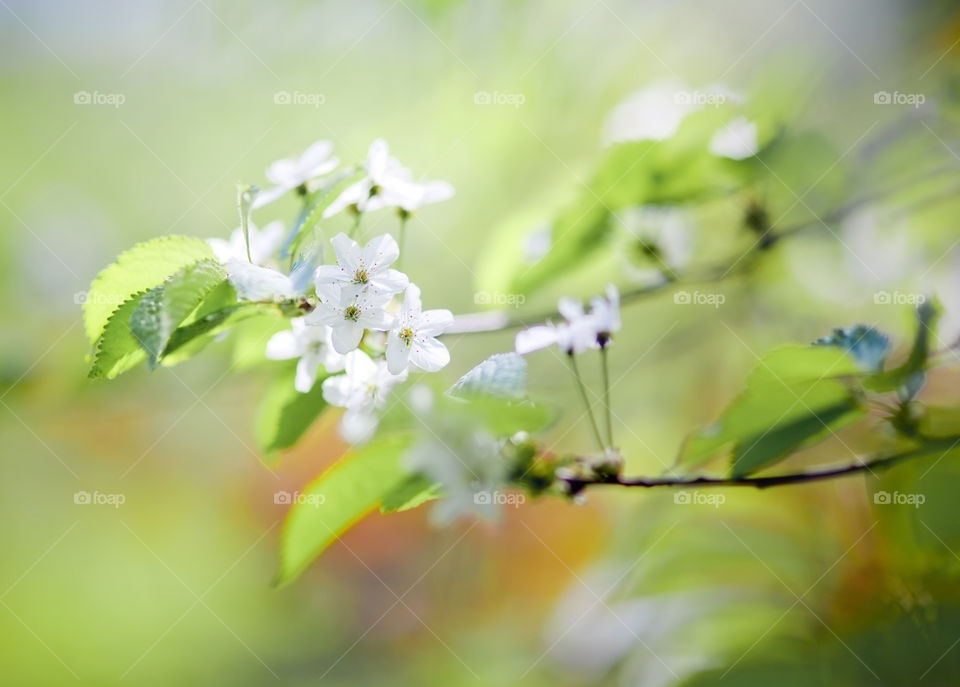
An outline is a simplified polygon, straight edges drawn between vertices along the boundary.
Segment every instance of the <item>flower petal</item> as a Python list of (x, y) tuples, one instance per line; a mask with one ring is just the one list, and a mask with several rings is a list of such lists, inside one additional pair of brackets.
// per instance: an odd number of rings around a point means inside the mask
[(296, 368), (295, 385), (296, 390), (302, 393), (306, 393), (310, 391), (315, 383), (317, 370), (320, 362), (319, 358), (314, 355), (306, 355), (299, 360)]
[(427, 336), (436, 336), (446, 331), (454, 323), (454, 318), (450, 310), (444, 309), (433, 309), (422, 313), (419, 321), (418, 332)]
[(544, 325), (539, 325), (520, 332), (516, 335), (515, 342), (515, 349), (516, 353), (523, 355), (546, 348), (558, 342), (559, 338), (559, 333), (555, 326)]
[(346, 320), (342, 320), (333, 326), (332, 335), (332, 342), (334, 350), (342, 355), (356, 350), (363, 336), (364, 328), (360, 323)]
[(363, 249), (360, 258), (367, 269), (371, 272), (377, 272), (388, 267), (399, 258), (399, 248), (395, 239), (389, 234), (383, 234), (370, 240)]
[(428, 372), (438, 371), (447, 365), (450, 361), (450, 354), (446, 346), (434, 338), (417, 336), (410, 347), (410, 363)]
[(294, 333), (292, 330), (277, 332), (271, 337), (267, 343), (265, 355), (268, 359), (275, 360), (284, 360), (297, 357), (301, 354), (301, 350)]
[(352, 274), (360, 267), (361, 249), (358, 243), (341, 232), (331, 239), (337, 258), (337, 262), (343, 269)]
[(397, 375), (403, 372), (407, 367), (410, 356), (410, 348), (398, 335), (391, 333), (388, 339), (386, 354), (388, 369), (391, 374)]
[(355, 386), (346, 374), (328, 377), (324, 380), (322, 386), (322, 394), (325, 401), (332, 406), (341, 407), (347, 407), (351, 400)]

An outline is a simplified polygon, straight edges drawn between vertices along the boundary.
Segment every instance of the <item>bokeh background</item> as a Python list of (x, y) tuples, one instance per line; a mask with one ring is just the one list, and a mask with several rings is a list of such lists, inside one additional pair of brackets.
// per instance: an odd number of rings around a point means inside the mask
[[(225, 237), (237, 224), (236, 183), (262, 183), (265, 165), (326, 137), (345, 162), (361, 162), (371, 139), (383, 135), (397, 157), (424, 177), (449, 180), (458, 190), (455, 200), (425, 209), (409, 229), (405, 268), (423, 288), (427, 305), (467, 313), (499, 258), (488, 247), (493, 234), (542, 223), (578, 193), (602, 153), (605, 117), (626, 96), (655, 82), (721, 83), (787, 109), (789, 128), (816, 132), (834, 143), (837, 161), (861, 159), (870, 173), (862, 187), (840, 188), (849, 198), (945, 167), (936, 204), (888, 193), (856, 226), (834, 226), (772, 253), (757, 270), (717, 287), (727, 298), (722, 308), (677, 308), (669, 294), (630, 305), (613, 359), (615, 425), (631, 472), (659, 472), (673, 460), (684, 434), (709, 421), (737, 391), (758, 354), (783, 341), (807, 342), (837, 326), (861, 321), (884, 327), (902, 350), (911, 338), (909, 310), (875, 303), (877, 289), (942, 287), (946, 303), (960, 262), (949, 170), (960, 151), (956, 115), (960, 11), (950, 2), (716, 2), (363, 0), (349, 3), (198, 0), (81, 3), (5, 0), (0, 2), (0, 295), (3, 321), (0, 366), (0, 683), (21, 685), (286, 684), (547, 685), (958, 684), (960, 528), (951, 513), (957, 471), (949, 457), (932, 469), (891, 472), (891, 490), (909, 482), (928, 497), (921, 511), (872, 509), (873, 484), (861, 478), (766, 492), (727, 492), (723, 507), (675, 504), (671, 494), (592, 492), (584, 505), (548, 500), (509, 510), (501, 524), (466, 522), (437, 530), (420, 511), (364, 521), (292, 586), (273, 588), (279, 530), (286, 507), (272, 500), (277, 489), (298, 489), (344, 452), (332, 413), (280, 462), (266, 465), (253, 447), (251, 416), (267, 381), (264, 369), (234, 369), (229, 339), (189, 363), (152, 373), (139, 369), (113, 382), (88, 382), (79, 301), (95, 273), (134, 242), (167, 233)], [(523, 308), (539, 313), (564, 292), (588, 296), (610, 279), (629, 287), (629, 276), (605, 269), (572, 276), (527, 297)], [(511, 332), (451, 338), (450, 381), (490, 354), (512, 348)], [(531, 390), (574, 409), (577, 397), (560, 361), (547, 354), (531, 360)], [(735, 198), (696, 225), (707, 256), (745, 199)], [(548, 437), (561, 450), (585, 450), (590, 436), (573, 411)], [(877, 106), (877, 91), (926, 94), (924, 108)], [(801, 192), (831, 170), (822, 166), (792, 177), (789, 158), (777, 171)], [(77, 491), (124, 495), (118, 508), (74, 504)], [(851, 455), (837, 438), (804, 458), (841, 463)], [(927, 396), (950, 402), (956, 381), (948, 369), (931, 382)], [(477, 105), (479, 91), (523, 95), (522, 106)], [(123, 96), (121, 105), (75, 103), (83, 92)], [(322, 104), (277, 104), (279, 92), (322, 96)], [(893, 136), (901, 144), (872, 166), (866, 152)], [(382, 212), (367, 230), (396, 230), (394, 216)]]

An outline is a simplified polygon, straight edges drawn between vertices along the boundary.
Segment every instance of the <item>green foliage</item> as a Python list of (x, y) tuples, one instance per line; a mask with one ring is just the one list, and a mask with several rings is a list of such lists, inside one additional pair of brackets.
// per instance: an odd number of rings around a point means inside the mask
[(748, 378), (746, 390), (739, 395), (714, 424), (692, 436), (684, 445), (677, 465), (688, 470), (698, 467), (717, 455), (722, 449), (733, 446), (731, 476), (739, 477), (771, 465), (790, 453), (824, 438), (841, 427), (860, 418), (864, 411), (856, 395), (843, 379), (860, 374), (859, 363), (842, 348), (823, 346), (805, 347), (787, 346), (775, 350), (763, 358)]
[(526, 394), (527, 378), (527, 364), (523, 357), (515, 353), (494, 354), (474, 367), (460, 378), (449, 391), (450, 395), (463, 398), (480, 395), (487, 395), (519, 398)]
[(258, 408), (254, 426), (254, 435), (258, 446), (265, 455), (270, 456), (281, 450), (291, 447), (299, 440), (326, 408), (322, 393), (322, 376), (318, 375), (317, 380), (309, 392), (301, 394), (295, 387), (296, 366), (291, 364), (275, 378), (265, 393)]
[(176, 329), (202, 303), (206, 296), (226, 279), (226, 272), (216, 260), (208, 259), (186, 266), (166, 280), (163, 284), (152, 289), (143, 296), (130, 318), (130, 328), (133, 336), (147, 353), (148, 363), (152, 368), (158, 363)]
[[(278, 585), (289, 582), (299, 575), (309, 564), (353, 525), (377, 507), (386, 495), (394, 491), (407, 478), (400, 465), (400, 457), (411, 441), (406, 437), (392, 437), (377, 441), (355, 450), (341, 459), (303, 490), (300, 501), (293, 506), (287, 516), (282, 533), (280, 570), (277, 579)], [(318, 505), (309, 501), (314, 497), (323, 502)]]
[(200, 260), (213, 258), (212, 251), (204, 240), (183, 236), (167, 236), (140, 243), (120, 255), (114, 263), (101, 271), (92, 283), (84, 307), (84, 325), (89, 340), (92, 344), (98, 340), (111, 315), (119, 306), (136, 293), (155, 287), (179, 270)]
[(295, 254), (303, 243), (320, 221), (323, 213), (327, 208), (348, 186), (362, 178), (363, 172), (346, 172), (338, 175), (324, 186), (311, 194), (306, 200), (303, 208), (290, 232), (289, 237), (283, 249), (283, 254)]
[(409, 476), (394, 489), (385, 495), (380, 506), (380, 513), (386, 514), (414, 509), (430, 501), (440, 497), (442, 492), (440, 484), (432, 481), (421, 475), (415, 474)]
[(94, 347), (92, 366), (88, 376), (92, 378), (104, 378), (111, 379), (137, 365), (146, 358), (146, 354), (131, 333), (129, 324), (130, 318), (146, 292), (140, 292), (130, 297), (116, 310), (110, 316)]

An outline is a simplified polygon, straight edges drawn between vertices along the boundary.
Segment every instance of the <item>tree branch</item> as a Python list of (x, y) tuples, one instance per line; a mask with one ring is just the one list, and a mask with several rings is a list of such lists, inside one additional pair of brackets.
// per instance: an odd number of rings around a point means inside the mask
[(760, 489), (779, 486), (823, 481), (855, 474), (888, 468), (905, 461), (939, 453), (941, 457), (960, 444), (960, 435), (929, 441), (920, 447), (858, 463), (797, 473), (756, 477), (749, 476), (724, 478), (720, 477), (629, 477), (613, 476), (594, 479), (584, 478), (561, 478), (568, 486), (570, 493), (577, 494), (589, 486), (604, 485), (645, 488), (668, 487), (752, 487)]

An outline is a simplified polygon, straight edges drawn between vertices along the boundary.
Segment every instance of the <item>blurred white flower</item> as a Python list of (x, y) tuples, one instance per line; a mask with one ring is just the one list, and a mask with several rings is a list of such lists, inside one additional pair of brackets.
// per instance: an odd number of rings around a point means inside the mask
[[(278, 220), (269, 223), (263, 229), (259, 229), (251, 223), (249, 227), (250, 254), (253, 264), (263, 266), (275, 255), (283, 242), (286, 230), (282, 221)], [(212, 238), (206, 239), (216, 257), (221, 263), (225, 263), (232, 259), (248, 261), (247, 249), (242, 227), (238, 227), (231, 234), (230, 239)]]
[(410, 283), (406, 275), (390, 267), (399, 257), (399, 247), (391, 235), (384, 234), (374, 238), (361, 248), (358, 243), (341, 232), (331, 240), (337, 257), (337, 265), (326, 265), (318, 267), (315, 272), (316, 285), (326, 284), (339, 285), (347, 292), (357, 294), (366, 291), (372, 291), (384, 295), (392, 295), (400, 292)]
[(633, 93), (613, 109), (606, 120), (604, 131), (604, 141), (608, 144), (630, 141), (653, 140), (658, 141), (668, 139), (674, 135), (687, 115), (699, 109), (697, 105), (677, 96), (685, 92), (685, 87), (680, 82), (662, 82)]
[(305, 319), (309, 325), (329, 325), (332, 330), (331, 340), (334, 350), (341, 354), (347, 354), (358, 347), (366, 329), (385, 331), (390, 328), (392, 320), (385, 308), (392, 295), (373, 291), (356, 292), (331, 283), (316, 283), (316, 292), (318, 301), (315, 308)]
[(712, 154), (737, 160), (741, 160), (756, 154), (758, 150), (757, 128), (756, 123), (740, 116), (715, 133), (709, 144), (709, 150)]
[[(660, 206), (648, 205), (627, 209), (617, 214), (627, 245), (622, 252), (625, 274), (635, 283), (646, 285), (661, 283), (666, 279), (666, 274), (682, 270), (690, 261), (693, 250), (693, 224), (689, 211), (675, 206)], [(642, 252), (641, 262), (649, 262), (650, 266), (639, 264), (633, 256)]]
[(302, 185), (308, 185), (310, 181), (330, 173), (338, 166), (339, 160), (331, 155), (334, 146), (329, 141), (321, 140), (311, 145), (298, 157), (274, 161), (266, 171), (266, 176), (275, 186), (269, 189), (261, 191), (255, 196), (251, 207), (255, 209), (271, 203), (290, 191)]
[(496, 521), (500, 514), (500, 506), (492, 496), (507, 480), (507, 468), (500, 456), (501, 450), (500, 443), (487, 431), (459, 424), (434, 427), (429, 435), (410, 448), (404, 459), (404, 465), (409, 471), (422, 474), (441, 485), (443, 497), (431, 508), (430, 520), (443, 526), (463, 516), (474, 516)]
[(344, 357), (332, 349), (331, 330), (326, 326), (309, 326), (303, 317), (291, 319), (291, 329), (274, 334), (268, 342), (266, 349), (266, 358), (276, 360), (299, 358), (296, 371), (295, 388), (302, 393), (308, 392), (314, 385), (318, 369), (321, 365), (329, 373), (343, 371), (345, 363)]
[(382, 139), (376, 139), (370, 146), (365, 167), (366, 175), (343, 191), (324, 211), (323, 218), (329, 218), (351, 207), (360, 212), (370, 212), (386, 207), (398, 207), (407, 212), (412, 212), (427, 204), (446, 200), (454, 195), (454, 188), (445, 182), (435, 181), (419, 183), (413, 181), (411, 172), (390, 155), (387, 143)]
[(558, 311), (566, 321), (558, 324), (550, 323), (533, 327), (518, 333), (515, 339), (515, 352), (523, 355), (555, 345), (563, 352), (569, 355), (578, 354), (590, 349), (599, 347), (601, 341), (620, 329), (619, 300), (619, 292), (612, 284), (606, 288), (606, 297), (594, 297), (590, 312), (585, 311), (581, 301), (570, 298), (561, 298), (558, 302)]
[(450, 360), (450, 354), (446, 347), (435, 338), (453, 324), (453, 315), (449, 310), (441, 309), (423, 311), (419, 288), (411, 283), (405, 291), (403, 304), (388, 337), (386, 356), (390, 372), (398, 374), (407, 369), (408, 363), (426, 371), (436, 371), (446, 366)]
[(344, 374), (332, 376), (324, 380), (322, 390), (325, 401), (331, 405), (348, 409), (341, 421), (341, 433), (345, 440), (356, 443), (369, 439), (377, 425), (376, 410), (382, 409), (392, 388), (407, 379), (407, 372), (395, 376), (389, 372), (385, 359), (380, 359), (375, 361), (362, 351), (354, 350), (344, 357)]

